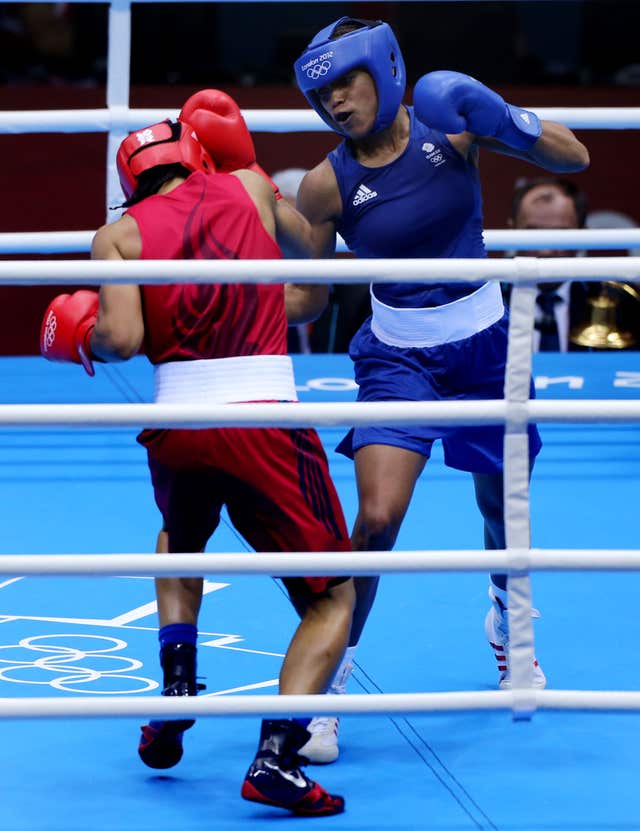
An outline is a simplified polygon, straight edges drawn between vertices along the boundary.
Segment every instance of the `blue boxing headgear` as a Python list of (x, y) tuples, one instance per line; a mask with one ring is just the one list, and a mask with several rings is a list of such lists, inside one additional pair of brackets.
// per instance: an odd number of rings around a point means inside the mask
[[(319, 89), (332, 83), (345, 74), (357, 68), (365, 69), (372, 77), (375, 83), (378, 99), (378, 109), (372, 132), (379, 132), (392, 124), (404, 95), (406, 79), (404, 62), (395, 36), (390, 26), (382, 21), (368, 21), (344, 16), (320, 31), (294, 65), (297, 84), (313, 108), (334, 131), (345, 135), (321, 104), (318, 93)], [(350, 22), (360, 23), (364, 26), (342, 35), (335, 40), (331, 39), (338, 26)]]

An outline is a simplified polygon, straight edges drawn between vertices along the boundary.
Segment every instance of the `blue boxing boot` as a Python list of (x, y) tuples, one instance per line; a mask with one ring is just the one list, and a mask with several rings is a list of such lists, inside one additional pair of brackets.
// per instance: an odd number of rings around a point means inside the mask
[[(183, 753), (183, 733), (194, 725), (195, 719), (182, 719), (180, 720), (152, 721), (141, 728), (142, 733), (138, 749), (139, 756), (146, 765), (155, 769), (166, 769), (174, 766), (181, 760)], [(198, 691), (204, 689), (204, 685), (196, 683), (196, 645), (189, 643), (169, 643), (162, 646), (160, 656), (164, 679), (163, 696), (197, 695)]]

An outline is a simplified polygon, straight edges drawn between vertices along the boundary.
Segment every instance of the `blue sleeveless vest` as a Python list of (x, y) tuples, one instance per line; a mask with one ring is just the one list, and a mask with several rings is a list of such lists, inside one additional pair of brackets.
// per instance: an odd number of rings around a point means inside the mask
[[(350, 151), (348, 141), (343, 141), (328, 157), (336, 174), (344, 211), (336, 227), (350, 249), (360, 258), (486, 258), (482, 235), (482, 203), (478, 170), (472, 160), (465, 160), (441, 132), (433, 130), (415, 119), (412, 107), (407, 107), (410, 119), (410, 137), (406, 149), (398, 159), (382, 167), (365, 167), (355, 160)], [(373, 286), (374, 295), (382, 302), (395, 307), (426, 307), (446, 304), (470, 293), (485, 282), (481, 280), (473, 283), (378, 283)]]

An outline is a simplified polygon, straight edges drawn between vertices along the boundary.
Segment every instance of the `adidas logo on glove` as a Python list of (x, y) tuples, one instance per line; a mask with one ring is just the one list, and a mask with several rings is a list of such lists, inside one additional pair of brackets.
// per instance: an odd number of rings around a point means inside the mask
[(352, 203), (355, 207), (378, 196), (377, 191), (373, 191), (367, 187), (363, 184), (360, 184), (357, 191)]

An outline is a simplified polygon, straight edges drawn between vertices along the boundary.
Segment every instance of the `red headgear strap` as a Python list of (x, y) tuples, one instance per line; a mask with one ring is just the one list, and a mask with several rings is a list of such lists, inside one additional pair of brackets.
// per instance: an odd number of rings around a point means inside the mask
[(137, 186), (140, 175), (145, 171), (156, 166), (178, 163), (190, 171), (200, 170), (210, 173), (215, 172), (215, 165), (209, 154), (200, 142), (193, 128), (184, 122), (173, 122), (167, 120), (130, 133), (123, 141), (118, 151), (116, 162), (122, 189), (127, 200), (131, 197)]

